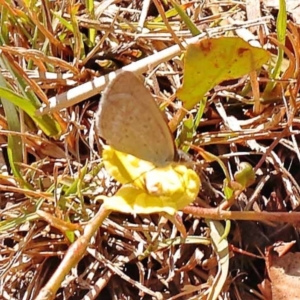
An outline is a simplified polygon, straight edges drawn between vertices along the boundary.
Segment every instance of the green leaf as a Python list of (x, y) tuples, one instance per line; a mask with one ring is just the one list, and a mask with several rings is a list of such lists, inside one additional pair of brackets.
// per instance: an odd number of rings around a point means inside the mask
[(190, 18), (185, 12), (182, 8), (182, 6), (177, 4), (176, 1), (172, 1), (172, 0), (170, 1), (173, 6), (185, 24), (192, 34), (194, 36), (198, 35), (201, 33), (199, 29), (197, 27), (192, 21)]
[(229, 185), (229, 182), (227, 178), (225, 178), (224, 181), (223, 185), (223, 189), (225, 197), (226, 200), (230, 200), (232, 198), (234, 191)]
[[(7, 138), (8, 139), (7, 150), (8, 158), (11, 169), (15, 177), (18, 179), (21, 186), (32, 190), (32, 186), (24, 180), (21, 174), (19, 165), (17, 163), (23, 162), (23, 154), (22, 149), (23, 151), (22, 138), (18, 135), (13, 135), (9, 134)], [(6, 118), (7, 119), (8, 129), (13, 132), (20, 132), (20, 123), (18, 113), (15, 106), (10, 102), (2, 95), (1, 100)], [(0, 86), (6, 87), (7, 85), (5, 78), (0, 74)]]
[[(278, 40), (281, 45), (285, 45), (286, 32), (287, 24), (287, 20), (286, 1), (284, 0), (280, 0), (279, 3), (279, 12), (276, 21), (277, 36)], [(279, 78), (284, 57), (284, 50), (280, 47), (278, 47), (278, 54), (275, 65), (272, 69), (270, 73), (270, 78), (275, 79)], [(274, 88), (276, 84), (276, 81), (270, 81), (267, 85), (264, 92), (267, 96)]]
[[(70, 230), (66, 230), (64, 233), (65, 235), (72, 244), (74, 242), (76, 237), (74, 231)], [(66, 217), (66, 220), (64, 221), (69, 222), (71, 223), (69, 217)]]
[[(192, 115), (190, 115), (190, 117), (184, 120), (183, 123), (182, 130), (179, 136), (178, 141), (176, 139), (176, 141), (179, 145), (183, 144), (182, 151), (187, 152), (191, 146), (185, 145), (192, 142), (193, 140), (194, 132), (195, 134), (194, 120)], [(184, 144), (185, 143), (187, 144)]]
[[(174, 17), (178, 15), (178, 9), (173, 8), (165, 12), (166, 19), (167, 17), (168, 19)], [(180, 4), (180, 9), (184, 11), (185, 10), (193, 5), (192, 3), (186, 3), (181, 5)], [(163, 22), (163, 20), (161, 16), (160, 15), (154, 19), (153, 22)]]

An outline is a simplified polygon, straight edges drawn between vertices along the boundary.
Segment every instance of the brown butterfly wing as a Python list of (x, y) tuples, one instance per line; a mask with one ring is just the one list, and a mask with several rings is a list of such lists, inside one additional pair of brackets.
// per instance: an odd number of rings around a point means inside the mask
[(166, 122), (162, 114), (150, 93), (136, 75), (126, 71), (118, 74), (107, 87), (102, 96), (96, 116), (96, 130), (99, 135), (106, 140), (107, 143), (117, 150), (133, 155), (141, 159), (153, 162), (156, 166), (163, 166), (174, 159), (175, 149), (173, 138)]

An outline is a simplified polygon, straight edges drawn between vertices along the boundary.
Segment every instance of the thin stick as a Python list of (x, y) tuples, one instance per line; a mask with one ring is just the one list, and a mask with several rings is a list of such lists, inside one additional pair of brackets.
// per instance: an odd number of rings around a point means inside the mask
[(300, 221), (300, 212), (270, 212), (262, 211), (264, 212), (246, 211), (230, 211), (222, 210), (218, 208), (205, 208), (199, 207), (187, 206), (182, 210), (184, 213), (191, 214), (195, 217), (210, 219), (217, 220), (240, 220), (263, 221), (268, 221), (279, 222), (294, 223)]
[(98, 212), (95, 216), (85, 227), (83, 235), (78, 238), (68, 249), (62, 261), (55, 271), (53, 275), (42, 289), (38, 295), (35, 300), (50, 300), (54, 299), (57, 292), (66, 276), (74, 266), (76, 266), (85, 254), (88, 246), (92, 237), (97, 231), (100, 227), (105, 219), (111, 212), (101, 206), (100, 210)]

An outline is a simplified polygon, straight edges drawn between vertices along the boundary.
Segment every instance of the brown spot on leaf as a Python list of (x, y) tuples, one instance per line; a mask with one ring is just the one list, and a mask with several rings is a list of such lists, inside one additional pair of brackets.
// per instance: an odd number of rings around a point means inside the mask
[(237, 55), (239, 56), (243, 56), (245, 54), (243, 53), (250, 50), (247, 48), (239, 48), (237, 51)]

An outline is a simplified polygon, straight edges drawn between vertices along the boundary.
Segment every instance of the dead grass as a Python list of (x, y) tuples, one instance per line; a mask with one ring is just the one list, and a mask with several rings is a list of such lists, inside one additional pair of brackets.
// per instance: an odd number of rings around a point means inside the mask
[[(49, 119), (34, 119), (15, 107), (9, 99), (2, 98), (0, 125), (0, 140), (3, 157), (0, 178), (0, 242), (0, 294), (3, 299), (211, 299), (212, 287), (219, 288), (222, 255), (208, 228), (209, 218), (224, 219), (219, 212), (222, 208), (224, 175), (218, 163), (208, 161), (197, 153), (197, 146), (222, 159), (231, 175), (236, 172), (240, 162), (248, 162), (256, 172), (256, 182), (238, 193), (230, 207), (231, 211), (244, 213), (239, 221), (232, 217), (231, 228), (225, 244), (230, 260), (229, 268), (225, 273), (226, 280), (221, 286), (220, 299), (264, 299), (263, 292), (256, 286), (267, 278), (264, 255), (265, 249), (277, 241), (296, 241), (293, 250), (299, 250), (298, 226), (280, 213), (298, 211), (300, 194), (298, 137), (299, 129), (298, 97), (299, 77), (299, 29), (293, 22), (289, 23), (282, 71), (273, 91), (266, 100), (262, 92), (271, 76), (265, 70), (259, 75), (260, 81), (247, 78), (224, 83), (210, 92), (206, 109), (192, 142), (195, 147), (189, 152), (200, 165), (198, 171), (203, 185), (197, 200), (180, 215), (189, 238), (183, 239), (174, 224), (159, 214), (137, 216), (111, 213), (98, 231), (93, 221), (102, 204), (94, 200), (97, 195), (113, 195), (119, 186), (106, 174), (101, 161), (101, 147), (93, 134), (93, 117), (99, 101), (99, 91), (106, 85), (106, 80), (87, 92), (82, 84), (128, 65), (136, 67), (137, 73), (148, 73), (147, 79), (154, 95), (161, 99), (171, 99), (181, 83), (182, 63), (179, 56), (161, 57), (157, 52), (180, 44), (177, 51), (180, 55), (181, 40), (192, 38), (191, 32), (177, 14), (159, 19), (157, 9), (167, 12), (173, 7), (154, 0), (147, 8), (147, 1), (121, 1), (115, 4), (111, 1), (102, 1), (89, 9), (81, 3), (42, 2), (29, 6), (5, 2), (1, 8), (1, 88), (7, 88), (28, 99), (28, 103), (37, 109), (40, 101), (47, 103), (47, 99), (63, 93), (61, 105), (53, 97), (51, 103), (57, 105)], [(218, 36), (237, 33), (229, 28), (248, 27), (250, 7), (229, 2), (225, 4), (194, 1), (184, 7), (191, 21), (203, 32)], [(270, 10), (262, 7), (251, 28), (262, 44), (272, 46), (271, 52), (276, 56), (278, 47), (275, 32), (275, 20), (262, 18), (272, 16)], [(176, 101), (166, 109), (171, 127), (180, 131), (182, 127), (173, 120), (179, 105)], [(258, 213), (266, 210), (278, 213), (278, 222), (268, 220), (268, 215), (258, 219), (246, 214), (249, 210)], [(60, 270), (63, 282), (51, 282), (54, 270)], [(77, 104), (64, 101), (66, 91), (74, 91), (72, 96)], [(256, 83), (261, 102), (255, 104), (253, 92)], [(143, 64), (144, 57), (152, 57), (152, 64)], [(214, 226), (222, 226), (224, 221), (215, 221)], [(91, 229), (90, 240), (83, 235)], [(232, 25), (231, 21), (238, 21), (240, 25)], [(190, 112), (195, 118), (196, 109)], [(234, 129), (237, 124), (242, 130)], [(46, 283), (48, 290), (42, 290)], [(142, 61), (140, 65), (131, 64)]]

